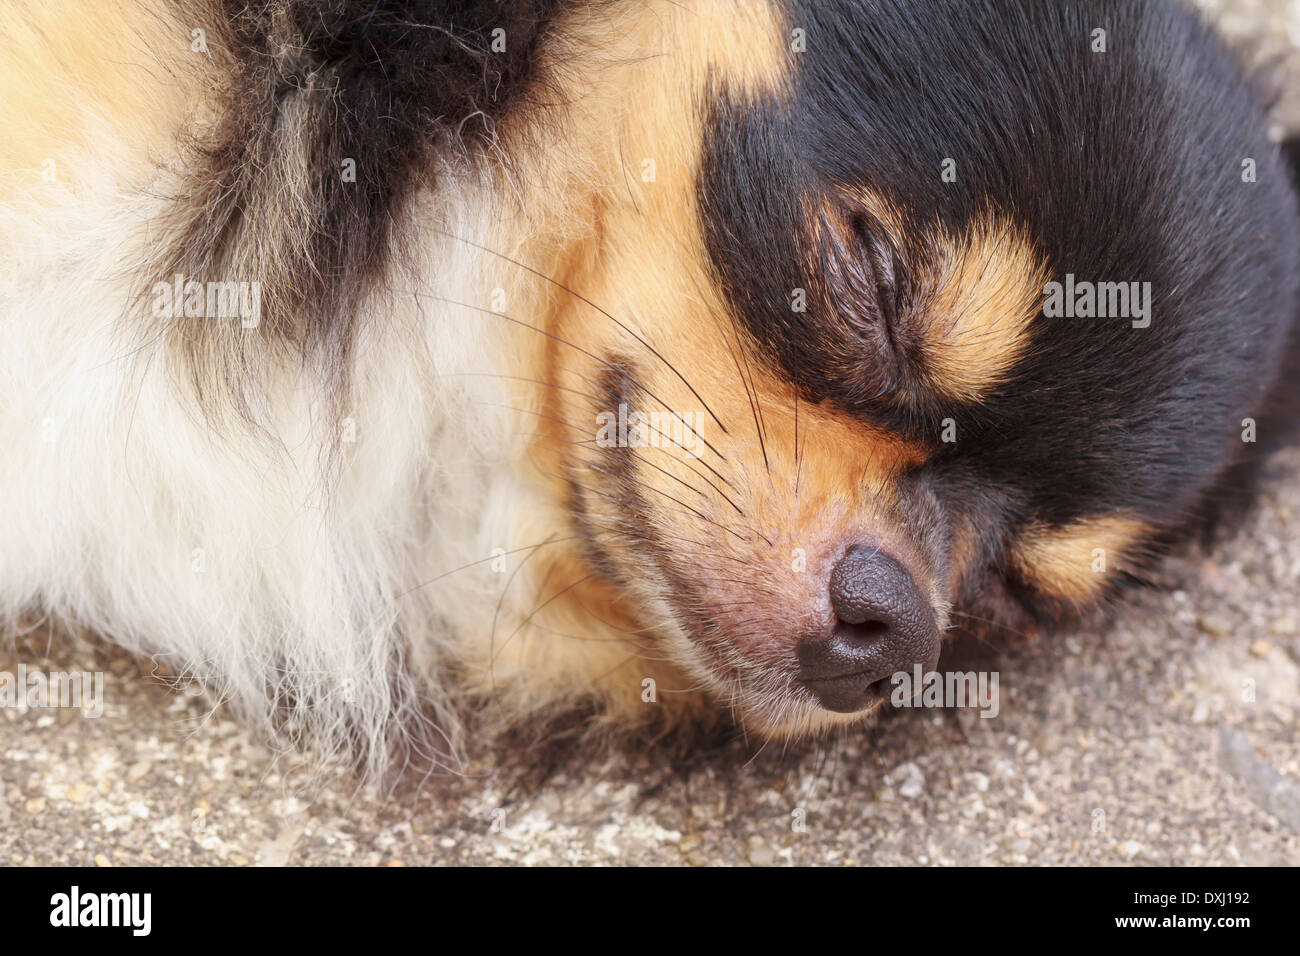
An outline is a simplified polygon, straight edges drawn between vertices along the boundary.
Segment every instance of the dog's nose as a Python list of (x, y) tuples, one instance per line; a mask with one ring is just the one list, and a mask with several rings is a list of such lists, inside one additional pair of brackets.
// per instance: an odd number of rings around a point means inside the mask
[(933, 609), (904, 567), (878, 549), (856, 545), (834, 566), (829, 583), (831, 603), (837, 619), (830, 631), (802, 641), (796, 648), (801, 679), (826, 709), (847, 714), (866, 708), (889, 693), (889, 678), (898, 671), (911, 671), (916, 663), (929, 670), (937, 664), (940, 642)]

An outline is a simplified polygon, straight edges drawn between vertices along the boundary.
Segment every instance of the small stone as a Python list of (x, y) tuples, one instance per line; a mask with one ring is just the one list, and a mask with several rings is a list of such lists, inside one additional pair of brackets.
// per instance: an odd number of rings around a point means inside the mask
[(916, 763), (910, 761), (898, 766), (885, 777), (886, 783), (897, 788), (900, 795), (906, 799), (914, 799), (918, 797), (924, 792), (925, 784), (924, 775)]
[(1224, 637), (1233, 632), (1233, 624), (1229, 619), (1220, 614), (1211, 613), (1202, 615), (1198, 619), (1198, 625), (1203, 632), (1214, 637)]
[(96, 867), (110, 867), (113, 865), (109, 858), (104, 854), (101, 853), (94, 856), (94, 863)]
[(700, 846), (702, 842), (699, 836), (695, 834), (688, 834), (679, 841), (678, 846), (681, 853), (686, 854), (690, 853)]
[(37, 815), (44, 813), (46, 809), (46, 800), (43, 798), (34, 798), (26, 801), (25, 809), (28, 814)]
[(1194, 724), (1204, 724), (1209, 722), (1209, 707), (1204, 701), (1196, 703), (1191, 719)]
[(73, 786), (69, 787), (65, 794), (65, 799), (74, 803), (83, 803), (91, 797), (95, 792), (94, 788), (82, 781), (78, 781)]
[(1269, 655), (1272, 649), (1272, 645), (1263, 640), (1256, 640), (1251, 643), (1249, 647), (1250, 653), (1256, 657), (1265, 658)]
[(405, 862), (399, 859), (393, 858), (386, 863), (386, 866), (390, 868), (402, 868), (406, 866)]
[(1130, 840), (1121, 845), (1120, 850), (1127, 859), (1132, 859), (1143, 852), (1143, 845), (1135, 841)]
[(1022, 800), (1036, 816), (1044, 813), (1047, 809), (1046, 805), (1042, 802), (1028, 785), (1025, 785), (1022, 793)]
[(127, 780), (132, 783), (137, 783), (144, 779), (152, 771), (152, 761), (145, 760), (133, 764), (128, 770), (126, 774)]
[(771, 866), (775, 861), (775, 854), (761, 837), (753, 836), (750, 840), (750, 847), (748, 857), (750, 864), (757, 866)]
[(1269, 627), (1270, 634), (1281, 637), (1295, 635), (1297, 631), (1297, 625), (1295, 619), (1290, 616), (1283, 616), (1272, 621)]

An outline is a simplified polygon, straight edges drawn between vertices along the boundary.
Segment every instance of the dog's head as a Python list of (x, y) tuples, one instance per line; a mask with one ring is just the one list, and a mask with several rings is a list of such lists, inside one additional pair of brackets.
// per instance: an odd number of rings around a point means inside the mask
[(1101, 604), (1141, 571), (1161, 539), (1193, 518), (1209, 487), (1251, 447), (1251, 419), (1273, 379), (1297, 302), (1297, 227), (1292, 187), (1237, 63), (1194, 17), (1171, 3), (968, 3), (843, 0), (708, 16), (661, 14), (636, 41), (653, 55), (603, 68), (622, 71), (616, 107), (577, 97), (579, 116), (614, 118), (601, 133), (614, 174), (589, 206), (593, 229), (554, 273), (560, 285), (530, 375), (546, 382), (540, 448), (592, 572), (661, 628), (655, 647), (761, 731), (798, 733), (859, 716), (885, 697), (891, 673), (934, 665), (949, 627), (1024, 626)]

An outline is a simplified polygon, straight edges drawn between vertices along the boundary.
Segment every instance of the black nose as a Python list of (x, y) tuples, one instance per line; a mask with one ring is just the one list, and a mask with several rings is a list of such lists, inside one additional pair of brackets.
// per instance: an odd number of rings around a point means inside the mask
[(830, 578), (830, 599), (838, 621), (829, 632), (803, 641), (796, 647), (801, 679), (826, 709), (844, 714), (862, 710), (889, 694), (891, 676), (898, 671), (910, 671), (918, 663), (928, 670), (938, 664), (939, 638), (933, 610), (910, 576), (895, 560), (874, 548), (856, 545), (835, 565)]

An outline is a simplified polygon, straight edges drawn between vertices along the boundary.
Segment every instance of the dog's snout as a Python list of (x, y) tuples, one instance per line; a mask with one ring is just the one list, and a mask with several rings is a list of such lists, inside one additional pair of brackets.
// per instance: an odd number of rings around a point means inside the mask
[(938, 662), (939, 638), (933, 609), (903, 566), (876, 548), (855, 546), (833, 568), (829, 582), (830, 601), (837, 620), (828, 632), (802, 640), (796, 650), (802, 680), (826, 709), (844, 714), (862, 710), (887, 694), (889, 677), (897, 671), (909, 671), (917, 664), (931, 669)]

